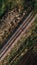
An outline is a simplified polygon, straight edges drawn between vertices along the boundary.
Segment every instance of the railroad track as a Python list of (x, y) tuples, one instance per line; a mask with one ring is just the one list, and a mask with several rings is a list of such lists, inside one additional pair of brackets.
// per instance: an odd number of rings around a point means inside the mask
[(25, 20), (22, 25), (21, 25), (15, 33), (10, 39), (0, 52), (0, 61), (1, 59), (7, 51), (12, 45), (17, 38), (21, 33), (27, 26), (30, 22), (31, 20), (34, 16), (33, 12), (33, 10)]

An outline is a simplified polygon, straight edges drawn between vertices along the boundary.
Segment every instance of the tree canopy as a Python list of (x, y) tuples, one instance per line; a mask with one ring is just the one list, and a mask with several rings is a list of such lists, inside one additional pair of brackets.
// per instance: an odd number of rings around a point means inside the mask
[[(35, 0), (0, 0), (0, 16), (3, 14), (6, 9), (10, 9), (15, 7), (18, 6), (21, 10), (23, 8), (24, 9), (26, 5), (26, 3), (27, 1), (29, 5), (30, 2), (30, 7), (32, 4), (32, 7)], [(37, 4), (36, 3), (36, 5), (37, 5)], [(36, 0), (36, 1), (37, 1), (37, 0)]]

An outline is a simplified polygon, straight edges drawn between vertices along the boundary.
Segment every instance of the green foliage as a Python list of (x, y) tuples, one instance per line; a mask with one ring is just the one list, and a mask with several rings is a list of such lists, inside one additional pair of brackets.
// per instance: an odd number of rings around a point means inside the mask
[(0, 17), (4, 11), (5, 7), (5, 4), (3, 0), (0, 0)]
[(37, 0), (35, 0), (35, 7), (37, 13)]
[[(0, 17), (6, 11), (6, 9), (8, 10), (8, 9), (13, 9), (13, 8), (17, 7), (21, 9), (22, 8), (25, 9), (26, 4), (25, 1), (29, 3), (29, 1), (28, 0), (0, 0)], [(32, 6), (34, 3), (35, 0), (30, 0), (30, 5)], [(22, 7), (20, 8), (20, 7)], [(37, 4), (36, 5), (37, 5)]]

